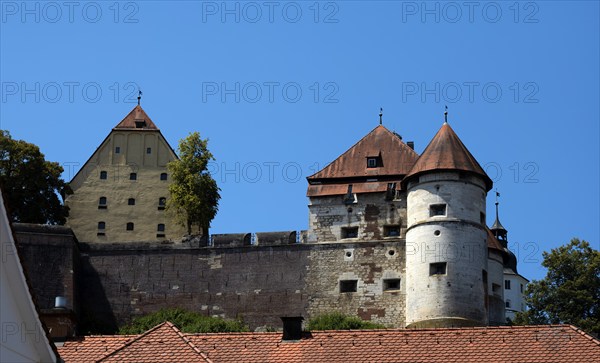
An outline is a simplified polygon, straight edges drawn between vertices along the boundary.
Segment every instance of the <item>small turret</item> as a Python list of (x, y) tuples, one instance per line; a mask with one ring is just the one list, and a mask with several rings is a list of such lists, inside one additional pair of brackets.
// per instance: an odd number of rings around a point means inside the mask
[(501, 242), (504, 248), (507, 248), (507, 231), (502, 225), (500, 222), (499, 217), (499, 205), (498, 198), (500, 195), (500, 193), (496, 191), (496, 200), (495, 204), (496, 216), (495, 220), (491, 228), (490, 228), (495, 237)]

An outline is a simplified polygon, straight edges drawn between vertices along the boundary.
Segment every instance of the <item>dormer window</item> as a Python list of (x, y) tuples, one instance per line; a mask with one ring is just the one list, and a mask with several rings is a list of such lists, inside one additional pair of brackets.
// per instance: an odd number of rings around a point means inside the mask
[(135, 123), (135, 127), (138, 128), (143, 128), (147, 125), (146, 124), (145, 120), (141, 119), (139, 119), (134, 121)]
[(367, 160), (367, 168), (375, 168), (379, 166), (378, 159), (378, 157), (368, 157)]

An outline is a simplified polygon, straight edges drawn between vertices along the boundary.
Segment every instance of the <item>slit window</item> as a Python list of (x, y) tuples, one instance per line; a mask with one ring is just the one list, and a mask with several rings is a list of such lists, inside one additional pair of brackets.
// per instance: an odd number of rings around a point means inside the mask
[(384, 236), (387, 237), (396, 237), (400, 236), (400, 227), (397, 225), (392, 225), (388, 226), (384, 226)]
[(339, 285), (340, 293), (346, 293), (357, 292), (357, 280), (340, 280)]
[(447, 263), (445, 262), (439, 262), (437, 263), (431, 263), (430, 266), (430, 276), (439, 275), (445, 275), (447, 270)]
[(107, 178), (107, 171), (100, 171), (100, 179), (102, 180), (106, 180)]
[(107, 209), (107, 198), (105, 197), (100, 197), (99, 200), (98, 205), (98, 209)]
[(510, 300), (506, 300), (505, 305), (506, 308), (511, 308), (511, 302)]
[(135, 199), (133, 198), (129, 198), (128, 201), (128, 205), (135, 205)]
[(430, 217), (437, 216), (445, 216), (446, 214), (446, 204), (433, 204), (431, 205), (430, 206)]
[(510, 290), (511, 288), (511, 281), (509, 280), (505, 280), (505, 290)]
[(104, 236), (105, 234), (105, 226), (106, 226), (105, 222), (101, 221), (102, 222), (98, 222), (98, 230), (97, 235), (100, 236)]
[(357, 238), (358, 236), (358, 227), (342, 227), (341, 232), (342, 237), (343, 239), (352, 238)]
[(129, 221), (126, 225), (126, 230), (129, 231), (133, 231), (134, 229), (134, 223), (130, 222)]
[(164, 210), (166, 206), (166, 198), (164, 197), (160, 197), (158, 203), (158, 210)]
[(159, 237), (165, 237), (165, 225), (163, 224), (158, 224), (157, 227), (157, 232), (156, 236)]
[(383, 287), (384, 291), (399, 291), (400, 289), (400, 279), (395, 279), (397, 278), (393, 279), (384, 279), (383, 282)]
[(160, 180), (162, 181), (166, 181), (168, 177), (167, 173), (161, 173), (160, 176)]
[(129, 179), (134, 181), (137, 180), (137, 173), (130, 173)]

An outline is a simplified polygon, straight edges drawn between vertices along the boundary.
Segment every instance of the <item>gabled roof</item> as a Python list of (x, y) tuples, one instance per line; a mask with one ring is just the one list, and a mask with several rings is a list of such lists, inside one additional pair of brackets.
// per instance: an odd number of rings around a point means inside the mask
[[(140, 105), (136, 105), (130, 112), (114, 129), (127, 129), (150, 130), (158, 130), (158, 128), (149, 117)], [(144, 123), (136, 126), (136, 121), (141, 122), (143, 121)]]
[(404, 180), (406, 181), (411, 177), (428, 171), (441, 170), (455, 170), (471, 172), (484, 178), (488, 192), (492, 187), (493, 182), (485, 172), (477, 161), (462, 142), (449, 124), (445, 122), (420, 156)]
[[(381, 125), (379, 125), (340, 156), (321, 170), (307, 178), (309, 182), (319, 181), (323, 179), (331, 179), (384, 176), (401, 176), (406, 175), (417, 159), (418, 155), (415, 151), (403, 142), (400, 137)], [(375, 168), (367, 168), (367, 157), (380, 157), (383, 165)]]
[(141, 335), (128, 341), (114, 351), (110, 352), (102, 357), (96, 362), (154, 362), (158, 363), (169, 362), (177, 362), (204, 363), (211, 362), (203, 353), (170, 322), (164, 322)]
[[(135, 352), (137, 362), (173, 361), (170, 355), (172, 351), (171, 345), (181, 348), (182, 353), (198, 349), (206, 355), (208, 362), (338, 362), (342, 363), (361, 362), (447, 362), (474, 363), (486, 362), (553, 363), (557, 362), (584, 363), (600, 361), (600, 341), (569, 325), (519, 326), (425, 329), (353, 330), (345, 331), (317, 331), (305, 334), (300, 341), (282, 341), (282, 333), (229, 333), (207, 334), (182, 334), (180, 339), (171, 340), (174, 331), (161, 325), (160, 329), (154, 328), (153, 340), (162, 340), (166, 343), (156, 344), (144, 343), (147, 333), (134, 340), (141, 345)], [(68, 342), (59, 350), (66, 363), (93, 360), (85, 346), (91, 340), (87, 338), (76, 344)], [(188, 351), (180, 341), (187, 338), (191, 347)], [(191, 361), (184, 355), (174, 361)], [(107, 342), (107, 352), (115, 349)], [(110, 353), (104, 357), (115, 357), (115, 362), (117, 355)]]

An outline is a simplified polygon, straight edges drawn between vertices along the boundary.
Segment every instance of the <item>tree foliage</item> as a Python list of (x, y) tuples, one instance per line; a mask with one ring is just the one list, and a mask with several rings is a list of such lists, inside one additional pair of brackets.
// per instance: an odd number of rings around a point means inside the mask
[(215, 159), (207, 147), (208, 139), (201, 139), (199, 132), (195, 132), (179, 142), (179, 160), (172, 161), (167, 165), (172, 177), (172, 182), (169, 187), (170, 198), (167, 204), (167, 209), (175, 212), (179, 222), (188, 229), (188, 234), (192, 234), (192, 226), (196, 225), (201, 228), (204, 235), (208, 235), (208, 229), (218, 210), (218, 203), (220, 199), (219, 189), (215, 181), (207, 170), (208, 162)]
[(528, 310), (522, 313), (517, 313), (514, 323), (519, 325), (528, 324), (555, 324), (564, 323), (574, 325), (588, 332), (596, 335), (600, 335), (600, 252), (590, 247), (589, 243), (575, 238), (568, 244), (543, 253), (544, 259), (542, 265), (548, 269), (546, 277), (541, 280), (529, 283), (525, 293)]
[(307, 328), (309, 331), (322, 330), (340, 330), (363, 329), (382, 329), (387, 328), (383, 325), (367, 321), (365, 321), (355, 316), (346, 315), (339, 312), (333, 312), (327, 314), (319, 315), (309, 320)]
[(198, 313), (189, 311), (179, 308), (174, 308), (170, 309), (163, 309), (157, 312), (133, 319), (131, 323), (119, 329), (119, 334), (140, 334), (166, 321), (168, 321), (172, 323), (185, 333), (207, 333), (230, 332), (245, 332), (249, 331), (248, 326), (237, 320), (230, 320), (214, 317), (205, 316)]
[(58, 163), (47, 161), (36, 145), (20, 140), (13, 140), (8, 131), (0, 130), (0, 187), (4, 193), (13, 222), (49, 224), (64, 224), (68, 215), (68, 207), (64, 206), (60, 199), (59, 194), (64, 199), (65, 195), (72, 192), (66, 182), (60, 177), (63, 169)]

